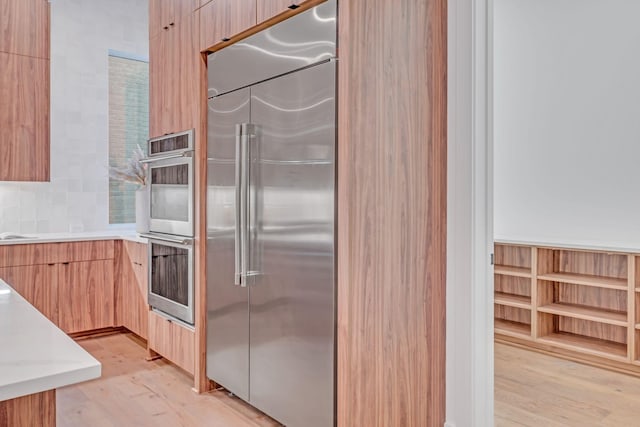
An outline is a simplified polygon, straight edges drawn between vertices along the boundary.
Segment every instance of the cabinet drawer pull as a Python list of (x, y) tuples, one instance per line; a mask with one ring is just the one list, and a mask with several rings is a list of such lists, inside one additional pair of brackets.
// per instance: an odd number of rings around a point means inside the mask
[(173, 22), (172, 22), (168, 25), (173, 26), (176, 24)]
[(222, 42), (226, 42), (230, 41), (230, 38), (224, 37), (223, 39), (222, 37)]
[(69, 265), (71, 263), (67, 262), (64, 262), (61, 264), (65, 265)]
[(289, 9), (294, 10), (300, 7), (300, 6), (294, 3), (295, 4), (291, 4), (290, 6), (288, 6)]

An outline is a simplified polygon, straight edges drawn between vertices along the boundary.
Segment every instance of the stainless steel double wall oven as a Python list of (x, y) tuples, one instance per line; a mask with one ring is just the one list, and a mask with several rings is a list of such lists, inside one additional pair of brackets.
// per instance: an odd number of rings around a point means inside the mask
[(149, 232), (142, 235), (149, 239), (149, 287), (148, 294), (149, 304), (155, 309), (189, 324), (193, 324), (193, 310), (194, 292), (193, 282), (194, 190), (194, 175), (193, 164), (194, 142), (194, 131), (190, 130), (149, 140), (148, 150), (149, 156), (145, 161), (148, 165), (149, 207)]

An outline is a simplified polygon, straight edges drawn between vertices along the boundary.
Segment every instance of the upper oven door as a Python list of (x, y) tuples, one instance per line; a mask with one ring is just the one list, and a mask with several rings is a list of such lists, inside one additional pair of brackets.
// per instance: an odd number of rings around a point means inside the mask
[(149, 162), (148, 176), (150, 185), (150, 231), (153, 232), (192, 237), (194, 233), (194, 214), (193, 210), (194, 200), (194, 182), (192, 153), (188, 152), (181, 156)]

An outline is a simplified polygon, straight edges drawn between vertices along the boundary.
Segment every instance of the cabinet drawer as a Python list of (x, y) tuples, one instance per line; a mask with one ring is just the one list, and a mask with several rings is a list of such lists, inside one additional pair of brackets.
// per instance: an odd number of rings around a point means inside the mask
[(193, 375), (195, 366), (195, 332), (150, 310), (148, 326), (149, 327), (148, 336), (148, 342), (149, 348), (177, 365)]
[(214, 0), (204, 5), (200, 10), (200, 50), (206, 50), (212, 46), (241, 33), (246, 30), (256, 25), (256, 4), (255, 0)]
[(6, 267), (49, 264), (53, 264), (67, 262), (90, 261), (95, 260), (112, 260), (114, 257), (114, 242), (109, 240), (103, 241), (68, 242), (58, 243), (32, 244), (0, 245), (0, 267)]

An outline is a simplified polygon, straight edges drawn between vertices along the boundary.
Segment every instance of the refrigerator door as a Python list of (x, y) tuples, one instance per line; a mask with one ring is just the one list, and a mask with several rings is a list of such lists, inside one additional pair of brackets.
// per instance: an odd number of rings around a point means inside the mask
[(237, 134), (238, 124), (250, 122), (250, 99), (249, 88), (208, 100), (208, 165), (207, 190), (207, 377), (220, 384), (243, 399), (248, 400), (249, 374), (249, 330), (248, 293), (247, 288), (235, 285), (236, 263), (236, 219), (240, 207), (236, 203), (236, 146), (239, 141)]
[(336, 113), (335, 108), (335, 62), (331, 61), (251, 87), (251, 117), (256, 135), (252, 173), (257, 192), (256, 203), (252, 210), (257, 219), (253, 234), (255, 250), (251, 268), (255, 275), (250, 286), (250, 403), (288, 426), (322, 427), (334, 425), (334, 242)]

